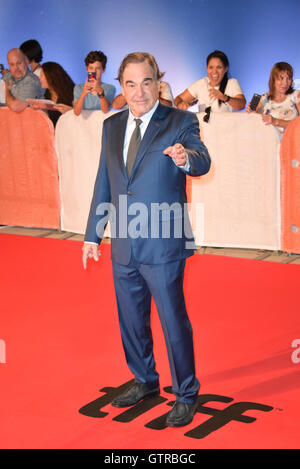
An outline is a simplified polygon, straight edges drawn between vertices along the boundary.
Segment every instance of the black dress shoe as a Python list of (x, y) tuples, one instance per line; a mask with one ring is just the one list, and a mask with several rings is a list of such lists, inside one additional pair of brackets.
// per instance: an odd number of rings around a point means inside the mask
[(112, 401), (112, 405), (116, 407), (126, 407), (133, 406), (146, 397), (153, 397), (159, 395), (160, 391), (159, 387), (154, 389), (150, 389), (145, 383), (136, 382), (123, 393)]
[(166, 425), (172, 427), (177, 427), (184, 426), (192, 422), (194, 416), (197, 409), (197, 402), (193, 404), (190, 404), (176, 401), (172, 409), (169, 413), (166, 420)]

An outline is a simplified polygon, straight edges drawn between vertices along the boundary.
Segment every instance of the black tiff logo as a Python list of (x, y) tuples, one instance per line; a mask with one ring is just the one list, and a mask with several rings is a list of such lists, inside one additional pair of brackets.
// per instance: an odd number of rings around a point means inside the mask
[[(238, 402), (230, 404), (222, 410), (205, 405), (212, 402), (219, 402), (228, 404), (234, 400), (233, 398), (214, 394), (202, 394), (198, 396), (198, 402), (197, 412), (212, 416), (210, 418), (185, 434), (185, 436), (196, 439), (202, 439), (221, 428), (230, 422), (235, 421), (249, 424), (255, 422), (256, 418), (244, 415), (245, 412), (252, 410), (266, 412), (272, 411), (273, 407), (257, 403), (249, 402)], [(79, 412), (86, 416), (96, 418), (103, 418), (109, 414), (100, 409), (111, 403), (114, 398), (127, 389), (128, 385), (133, 384), (132, 380), (117, 387), (105, 387), (100, 390), (104, 395), (82, 407)], [(169, 400), (161, 396), (157, 396), (142, 401), (113, 418), (113, 420), (127, 424), (153, 408)], [(166, 418), (168, 411), (159, 417), (147, 423), (145, 427), (155, 430), (162, 430), (166, 428)], [(166, 393), (172, 394), (171, 386), (163, 388)], [(168, 401), (167, 405), (172, 406), (175, 401)]]

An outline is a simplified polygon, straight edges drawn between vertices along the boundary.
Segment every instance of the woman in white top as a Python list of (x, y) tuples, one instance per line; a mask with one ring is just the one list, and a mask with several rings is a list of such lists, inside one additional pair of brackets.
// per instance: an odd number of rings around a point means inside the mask
[(208, 115), (208, 121), (210, 112), (230, 112), (234, 110), (240, 110), (244, 109), (246, 102), (243, 92), (237, 80), (233, 78), (228, 78), (229, 61), (226, 55), (221, 51), (213, 51), (206, 59), (208, 76), (196, 81), (182, 93), (175, 98), (174, 102), (176, 107), (186, 110), (191, 106), (198, 102), (199, 112), (206, 111)]
[[(300, 92), (293, 89), (293, 69), (291, 65), (285, 62), (278, 62), (272, 68), (269, 81), (269, 92), (261, 96), (260, 101), (255, 112), (262, 114), (262, 119), (265, 124), (275, 126), (281, 137), (285, 129), (291, 121), (300, 115)], [(247, 112), (251, 112), (250, 103), (247, 104)]]

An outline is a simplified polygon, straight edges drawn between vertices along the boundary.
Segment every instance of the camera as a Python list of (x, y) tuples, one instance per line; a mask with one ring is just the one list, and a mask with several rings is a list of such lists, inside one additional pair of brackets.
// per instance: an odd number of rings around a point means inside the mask
[(88, 81), (91, 81), (92, 79), (96, 79), (96, 72), (88, 72)]

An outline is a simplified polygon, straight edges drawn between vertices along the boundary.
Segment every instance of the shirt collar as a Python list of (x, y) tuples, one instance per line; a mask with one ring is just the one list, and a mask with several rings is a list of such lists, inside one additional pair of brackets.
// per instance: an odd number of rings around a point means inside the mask
[[(158, 106), (159, 102), (159, 100), (157, 100), (154, 106), (146, 113), (139, 118), (142, 120), (142, 123), (149, 122), (152, 116), (156, 110)], [(129, 108), (128, 124), (129, 123), (133, 122), (134, 118), (135, 120), (136, 118), (131, 112)]]

